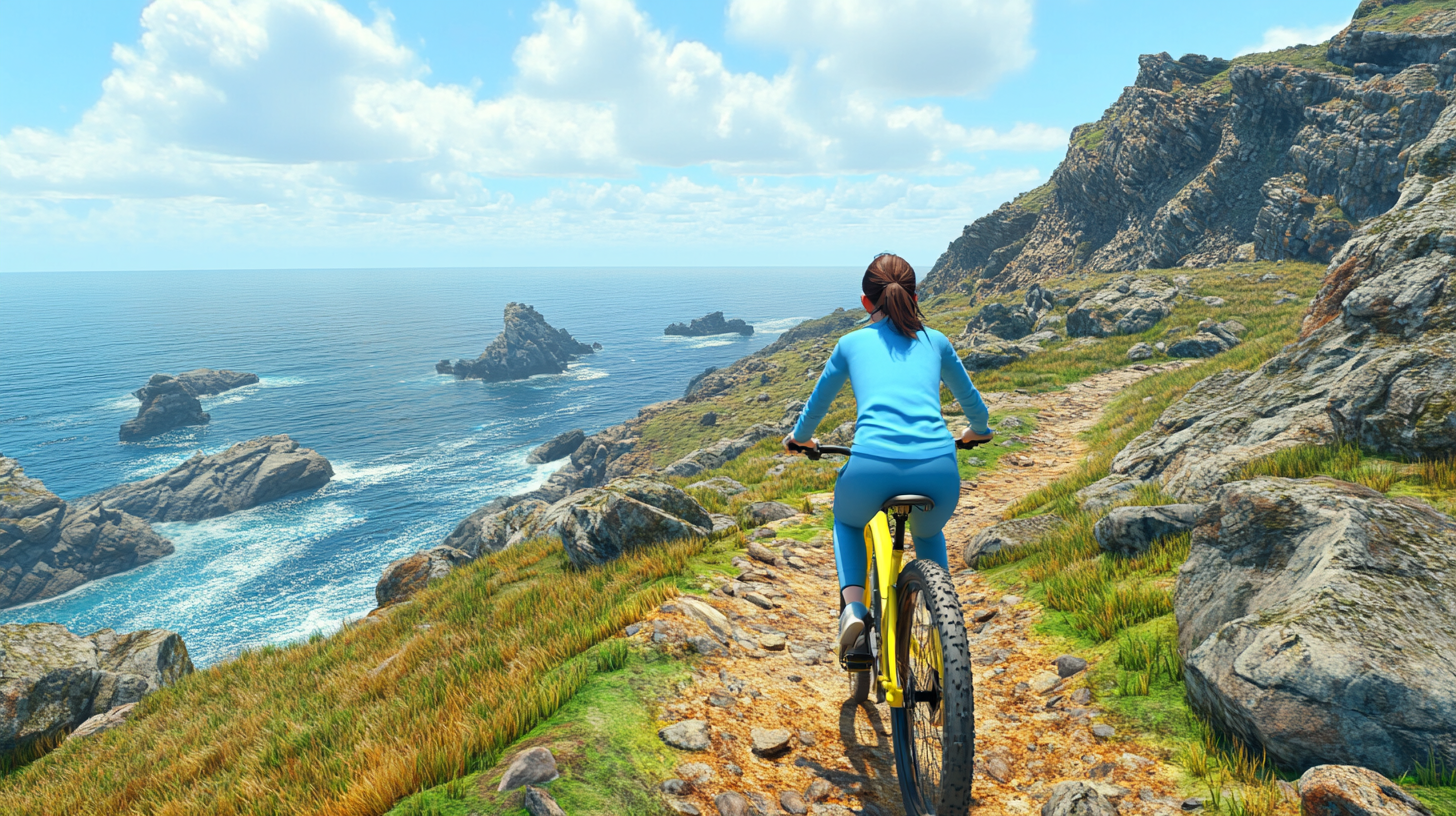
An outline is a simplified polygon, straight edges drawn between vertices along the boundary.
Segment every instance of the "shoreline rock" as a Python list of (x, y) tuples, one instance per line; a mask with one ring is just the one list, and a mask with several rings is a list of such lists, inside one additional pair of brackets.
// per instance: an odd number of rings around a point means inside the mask
[(321, 487), (335, 475), (331, 463), (314, 450), (301, 447), (286, 434), (259, 438), (232, 446), (227, 451), (210, 456), (197, 455), (170, 471), (138, 482), (120, 485), (99, 492), (87, 498), (153, 522), (180, 521), (199, 521), (250, 508), (295, 492)]
[(531, 451), (526, 460), (528, 464), (544, 464), (564, 458), (576, 450), (587, 437), (582, 429), (574, 429), (562, 433)]
[[(0, 625), (0, 719), (0, 752), (10, 752), (35, 740), (88, 722), (97, 715), (110, 714), (113, 720), (126, 718), (118, 709), (137, 702), (151, 692), (174, 683), (194, 670), (184, 643), (177, 633), (160, 628), (120, 634), (106, 628), (81, 638), (56, 623)], [(105, 730), (102, 723), (93, 723), (90, 731)]]
[(566, 371), (568, 363), (600, 348), (600, 344), (589, 345), (579, 342), (564, 329), (553, 328), (535, 309), (526, 304), (511, 302), (505, 306), (502, 331), (476, 360), (461, 359), (454, 362), (443, 360), (436, 364), (436, 373), (451, 374), (462, 379), (478, 379), (491, 382), (525, 379), (538, 374), (558, 374)]
[(754, 332), (754, 328), (741, 319), (725, 320), (723, 311), (716, 311), (702, 317), (694, 319), (689, 324), (673, 323), (664, 330), (664, 335), (675, 336), (698, 337), (728, 334), (751, 336)]
[(239, 387), (260, 382), (256, 374), (226, 370), (202, 369), (191, 370), (175, 376), (162, 373), (153, 374), (147, 384), (132, 394), (142, 403), (135, 418), (122, 424), (119, 434), (120, 441), (127, 442), (144, 440), (183, 426), (208, 424), (211, 415), (203, 411), (198, 397), (218, 394)]
[(0, 455), (0, 554), (0, 608), (54, 597), (95, 579), (123, 572), (173, 553), (173, 543), (158, 535), (144, 519), (97, 501), (64, 502), (37, 480), (27, 477), (17, 461)]

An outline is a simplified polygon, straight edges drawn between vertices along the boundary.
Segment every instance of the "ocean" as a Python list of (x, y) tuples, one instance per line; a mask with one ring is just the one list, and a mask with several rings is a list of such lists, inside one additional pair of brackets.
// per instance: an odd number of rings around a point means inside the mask
[[(538, 485), (562, 464), (526, 465), (529, 449), (562, 431), (579, 427), (589, 432), (626, 420), (645, 404), (680, 397), (688, 380), (708, 366), (723, 366), (764, 346), (797, 322), (857, 303), (859, 273), (847, 268), (751, 268), (523, 269), (224, 271), (0, 274), (0, 307), (7, 321), (0, 343), (0, 450), (65, 500), (166, 471), (197, 452), (214, 453), (261, 435), (286, 434), (330, 459), (337, 475), (329, 485), (216, 520), (155, 525), (177, 548), (173, 555), (123, 574), (92, 582), (58, 598), (0, 611), (0, 623), (57, 622), (78, 633), (163, 627), (181, 632), (197, 665), (214, 663), (245, 647), (293, 641), (333, 628), (374, 608), (374, 583), (389, 561), (440, 543), (461, 519), (492, 498)], [(503, 308), (509, 300), (532, 304), (553, 325), (604, 349), (575, 363), (563, 374), (495, 385), (434, 374), (435, 361), (478, 355), (500, 330)], [(199, 367), (239, 369), (260, 375), (258, 384), (202, 400), (213, 420), (139, 443), (119, 443), (118, 425), (134, 416), (139, 402), (130, 394), (156, 372), (174, 373)], [(667, 338), (664, 327), (718, 310), (755, 325), (753, 337)]]

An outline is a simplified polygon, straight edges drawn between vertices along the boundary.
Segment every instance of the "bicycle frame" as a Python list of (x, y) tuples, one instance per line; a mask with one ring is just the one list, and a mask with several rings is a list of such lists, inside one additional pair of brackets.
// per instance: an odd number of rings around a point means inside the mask
[[(876, 514), (865, 528), (867, 561), (877, 578), (877, 585), (870, 589), (875, 594), (874, 607), (878, 613), (875, 623), (880, 635), (877, 679), (884, 692), (886, 702), (893, 708), (904, 707), (904, 694), (897, 675), (895, 634), (898, 605), (896, 586), (903, 559), (903, 547), (897, 548), (889, 526), (889, 520), (884, 511)], [(873, 569), (875, 564), (881, 565), (882, 569)]]

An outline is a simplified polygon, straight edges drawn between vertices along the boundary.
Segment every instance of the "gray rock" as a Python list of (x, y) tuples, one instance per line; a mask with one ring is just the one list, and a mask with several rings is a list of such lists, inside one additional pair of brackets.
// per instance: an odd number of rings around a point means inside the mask
[(806, 789), (803, 798), (811, 803), (819, 803), (839, 793), (834, 785), (823, 777), (813, 779)]
[(769, 565), (777, 565), (783, 560), (781, 556), (759, 541), (753, 540), (748, 542), (746, 549), (748, 556), (754, 560)]
[(748, 799), (740, 793), (730, 791), (718, 794), (713, 800), (720, 816), (749, 816), (750, 811)]
[(659, 730), (658, 735), (663, 742), (672, 747), (687, 751), (700, 751), (707, 750), (711, 744), (710, 732), (707, 722), (700, 720), (685, 720), (666, 727)]
[(490, 505), (480, 508), (458, 524), (455, 530), (444, 540), (443, 545), (464, 553), (473, 559), (485, 554), (497, 552), (520, 543), (538, 534), (537, 523), (548, 504), (538, 500), (526, 500), (502, 510), (496, 510)]
[(692, 762), (680, 764), (677, 768), (677, 772), (680, 777), (690, 782), (699, 789), (705, 787), (714, 779), (713, 769), (705, 763)]
[(67, 741), (84, 739), (119, 727), (129, 720), (138, 703), (131, 702), (110, 709), (92, 716), (76, 727), (67, 737)]
[(1321, 763), (1358, 765), (1397, 775), (1434, 755), (1448, 767), (1456, 766), (1456, 685), (1452, 654), (1456, 656), (1456, 616), (1448, 599), (1456, 595), (1456, 521), (1417, 501), (1387, 498), (1362, 486), (1328, 480), (1302, 481), (1264, 478), (1227, 484), (1194, 531), (1191, 555), (1179, 573), (1175, 602), (1190, 702), (1219, 726), (1264, 749), (1281, 766), (1302, 770)]
[(709, 533), (715, 537), (719, 537), (728, 535), (736, 532), (740, 529), (737, 521), (734, 517), (724, 514), (716, 514), (709, 514), (713, 525)]
[(711, 427), (716, 425), (718, 420), (718, 414), (714, 411), (706, 411), (699, 419), (699, 425), (705, 427)]
[(750, 525), (762, 525), (770, 522), (788, 518), (798, 515), (800, 511), (784, 503), (772, 501), (762, 501), (750, 504), (742, 511), (745, 518)]
[(576, 341), (566, 330), (552, 328), (537, 311), (528, 305), (511, 302), (505, 307), (502, 331), (476, 360), (459, 359), (452, 364), (443, 360), (435, 366), (437, 373), (452, 374), (461, 379), (480, 379), (490, 382), (525, 379), (538, 374), (557, 374), (565, 371), (569, 362), (582, 355), (594, 353), (594, 347)]
[(1221, 307), (1226, 305), (1226, 300), (1223, 298), (1215, 296), (1209, 296), (1201, 298), (1201, 299), (1204, 304), (1213, 307)]
[(754, 333), (754, 328), (741, 319), (725, 320), (723, 311), (717, 311), (700, 318), (693, 319), (689, 324), (673, 323), (663, 331), (665, 335), (696, 337), (730, 334), (750, 336)]
[(1073, 655), (1060, 655), (1054, 662), (1059, 676), (1063, 678), (1070, 677), (1086, 669), (1089, 663), (1084, 659)]
[(556, 779), (559, 775), (555, 758), (551, 750), (543, 746), (537, 746), (521, 752), (512, 761), (505, 772), (498, 786), (497, 791), (508, 791), (529, 785), (538, 785)]
[(951, 339), (952, 345), (960, 354), (964, 366), (972, 373), (996, 369), (1024, 359), (1043, 350), (1039, 343), (1028, 338), (1023, 340), (1006, 340), (987, 333), (968, 333)]
[(542, 789), (528, 786), (525, 791), (523, 799), (523, 807), (533, 816), (566, 816), (565, 812), (558, 805), (548, 792)]
[(823, 444), (830, 445), (851, 446), (854, 438), (856, 423), (852, 420), (842, 423), (827, 434), (821, 440)]
[(1167, 352), (1169, 356), (1177, 358), (1206, 358), (1214, 356), (1228, 350), (1231, 346), (1224, 338), (1209, 332), (1201, 332), (1177, 341), (1170, 345)]
[(314, 450), (301, 447), (287, 435), (262, 437), (235, 445), (221, 453), (210, 456), (197, 455), (169, 471), (142, 481), (116, 486), (92, 495), (88, 499), (154, 522), (203, 520), (250, 508), (295, 492), (321, 487), (333, 477), (334, 471), (328, 460)]
[(1114, 508), (1094, 525), (1094, 536), (1103, 550), (1124, 557), (1136, 557), (1148, 551), (1156, 541), (1162, 538), (1191, 530), (1206, 506), (1199, 504), (1175, 504), (1159, 506), (1130, 506)]
[(578, 448), (587, 437), (582, 429), (573, 429), (560, 434), (530, 452), (526, 460), (528, 464), (542, 464), (552, 462), (568, 456)]
[(46, 488), (40, 481), (27, 477), (17, 461), (0, 456), (0, 608), (53, 597), (94, 579), (122, 572), (173, 553), (171, 542), (157, 535), (144, 520), (111, 506), (88, 500), (68, 504)]
[(675, 812), (683, 814), (686, 816), (700, 816), (701, 810), (695, 805), (690, 802), (674, 799), (669, 799), (668, 804)]
[[(260, 379), (257, 374), (228, 370), (217, 370), (202, 368), (189, 371), (176, 375), (175, 380), (182, 384), (187, 390), (198, 397), (214, 395), (241, 387), (258, 383)], [(146, 387), (133, 393), (140, 400), (145, 401), (144, 394)]]
[(781, 437), (791, 428), (785, 424), (771, 424), (761, 423), (751, 426), (741, 437), (721, 440), (708, 447), (694, 451), (663, 468), (663, 473), (669, 476), (691, 477), (706, 471), (716, 469), (736, 458), (763, 439)]
[[(118, 634), (106, 628), (82, 638), (55, 624), (0, 625), (0, 751), (11, 752), (36, 740), (79, 725), (93, 717), (141, 700), (145, 695), (172, 684), (194, 670), (184, 644), (175, 632), (157, 629)], [(104, 723), (91, 723), (92, 732)], [(124, 719), (125, 713), (118, 712), (112, 715)]]
[(1153, 277), (1141, 278), (1126, 276), (1084, 298), (1067, 314), (1067, 334), (1072, 337), (1105, 337), (1119, 335), (1137, 334), (1150, 329), (1171, 313), (1178, 291), (1177, 287), (1166, 279)]
[(687, 489), (709, 490), (725, 497), (739, 494), (747, 491), (748, 487), (737, 481), (725, 476), (717, 476), (712, 478), (687, 485)]
[(1065, 781), (1054, 786), (1048, 801), (1041, 807), (1041, 816), (1117, 816), (1118, 810), (1091, 784), (1078, 781)]
[(779, 801), (780, 805), (785, 812), (794, 816), (803, 816), (808, 812), (806, 803), (804, 799), (798, 792), (791, 790), (783, 790), (779, 796)]
[(1302, 815), (1307, 816), (1431, 816), (1432, 811), (1385, 776), (1365, 768), (1339, 765), (1321, 765), (1307, 769), (1298, 781), (1298, 788)]
[(120, 428), (119, 437), (121, 442), (140, 441), (186, 425), (201, 425), (209, 422), (210, 415), (203, 411), (197, 396), (181, 382), (172, 376), (164, 374), (154, 374), (146, 386), (134, 393), (142, 402), (136, 418), (124, 422)]
[(1037, 316), (1023, 306), (1009, 307), (998, 302), (985, 305), (967, 325), (965, 330), (965, 334), (988, 334), (1004, 340), (1017, 340), (1032, 333)]
[(1106, 724), (1099, 724), (1093, 726), (1091, 730), (1094, 736), (1103, 739), (1108, 739), (1116, 735), (1116, 731), (1114, 727)]
[(1140, 342), (1131, 347), (1127, 354), (1128, 359), (1135, 362), (1150, 359), (1156, 356), (1157, 350), (1151, 345), (1145, 342)]
[(694, 789), (691, 783), (683, 779), (672, 778), (661, 783), (659, 787), (665, 793), (674, 796), (682, 796), (690, 794)]
[(1047, 514), (998, 523), (978, 534), (963, 550), (963, 559), (967, 566), (976, 567), (981, 557), (990, 555), (1005, 549), (1029, 543), (1038, 539), (1061, 525), (1063, 521), (1060, 517), (1053, 514)]
[(752, 750), (754, 754), (767, 758), (776, 757), (788, 752), (792, 746), (793, 734), (786, 728), (773, 729), (753, 728), (751, 732)]
[(726, 641), (733, 638), (733, 628), (731, 623), (723, 613), (705, 601), (700, 599), (684, 595), (678, 599), (677, 604), (685, 614), (706, 624), (712, 632), (722, 640)]
[(697, 501), (677, 487), (646, 477), (631, 477), (612, 481), (603, 487), (579, 491), (546, 508), (535, 525), (541, 534), (561, 539), (571, 562), (579, 567), (606, 563), (631, 550), (680, 538), (707, 536), (713, 527), (712, 519)]
[(474, 560), (469, 554), (444, 545), (421, 551), (392, 562), (385, 568), (376, 584), (375, 594), (377, 607), (382, 607), (405, 602), (432, 583), (444, 577), (457, 568)]

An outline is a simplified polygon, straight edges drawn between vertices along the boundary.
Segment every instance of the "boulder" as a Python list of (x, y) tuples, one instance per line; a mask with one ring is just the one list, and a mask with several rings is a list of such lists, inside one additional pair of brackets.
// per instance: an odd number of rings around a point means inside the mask
[(1201, 331), (1191, 336), (1177, 341), (1168, 346), (1167, 352), (1169, 356), (1177, 358), (1206, 358), (1215, 356), (1229, 349), (1232, 345), (1223, 338), (1213, 333)]
[(418, 552), (392, 562), (386, 567), (376, 585), (375, 594), (378, 607), (383, 607), (408, 600), (431, 583), (444, 577), (456, 568), (474, 560), (469, 554), (444, 545)]
[(497, 789), (498, 792), (510, 791), (528, 785), (537, 785), (554, 780), (559, 776), (555, 757), (549, 748), (538, 746), (521, 752), (512, 761), (503, 775)]
[(1040, 345), (1029, 338), (1019, 341), (1004, 340), (993, 335), (982, 333), (970, 333), (952, 339), (952, 345), (959, 352), (966, 369), (972, 373), (1000, 368), (1028, 357), (1043, 350)]
[(96, 578), (123, 572), (173, 553), (172, 542), (159, 536), (143, 519), (96, 501), (64, 502), (37, 480), (27, 477), (17, 461), (0, 456), (0, 608), (54, 597)]
[(92, 736), (117, 728), (129, 720), (138, 703), (133, 702), (111, 708), (106, 711), (94, 715), (83, 722), (72, 731), (67, 737), (67, 741), (83, 739)]
[[(219, 394), (237, 388), (258, 383), (260, 380), (257, 374), (237, 371), (200, 368), (178, 374), (175, 379), (193, 394), (199, 397)], [(145, 402), (143, 394), (145, 388), (133, 393)]]
[(147, 385), (134, 393), (142, 403), (135, 418), (124, 422), (120, 428), (119, 437), (122, 442), (140, 441), (186, 425), (201, 425), (210, 422), (210, 415), (203, 411), (198, 396), (176, 378), (166, 374), (153, 374)]
[(783, 503), (774, 501), (762, 501), (752, 503), (743, 509), (743, 515), (750, 525), (758, 526), (799, 515), (800, 511), (793, 507)]
[(1218, 726), (1263, 749), (1281, 766), (1301, 770), (1323, 764), (1351, 764), (1397, 775), (1434, 757), (1451, 768), (1456, 762), (1456, 638), (1456, 521), (1415, 500), (1389, 498), (1362, 486), (1325, 479), (1303, 480), (1261, 478), (1225, 485), (1194, 530), (1191, 552), (1178, 577), (1175, 603), (1189, 702)]
[(224, 452), (210, 456), (197, 455), (170, 471), (139, 482), (116, 486), (92, 495), (89, 499), (154, 522), (203, 520), (250, 508), (295, 492), (321, 487), (333, 477), (334, 471), (328, 460), (314, 450), (301, 447), (287, 435), (262, 437), (235, 445)]
[(991, 303), (983, 307), (967, 325), (965, 330), (966, 334), (987, 334), (1003, 340), (1016, 340), (1031, 334), (1034, 329), (1036, 318), (1029, 310), (1022, 306), (1009, 307), (998, 303)]
[[(1324, 285), (1302, 323), (1300, 338), (1253, 373), (1220, 372), (1197, 385), (1113, 460), (1110, 477), (1157, 484), (1169, 494), (1188, 501), (1202, 501), (1250, 461), (1295, 445), (1353, 442), (1368, 450), (1411, 460), (1444, 456), (1456, 446), (1456, 288), (1447, 284), (1456, 264), (1456, 222), (1451, 215), (1456, 193), (1456, 106), (1446, 106), (1425, 136), (1406, 150), (1406, 162), (1389, 165), (1405, 174), (1394, 208), (1369, 212), (1356, 235), (1331, 259)], [(1424, 68), (1411, 70), (1411, 77), (1430, 76)]]
[(603, 487), (579, 491), (547, 508), (537, 523), (542, 534), (560, 538), (569, 558), (576, 567), (584, 567), (606, 563), (629, 551), (676, 539), (708, 535), (714, 526), (711, 517), (695, 500), (678, 488), (644, 477), (613, 480)]
[(490, 505), (480, 508), (458, 524), (455, 530), (444, 540), (443, 545), (461, 551), (473, 559), (482, 555), (499, 551), (527, 540), (537, 533), (535, 522), (548, 505), (541, 501), (528, 499), (512, 505), (504, 510), (496, 510)]
[[(172, 631), (157, 629), (118, 634), (106, 628), (83, 638), (54, 623), (0, 625), (0, 752), (11, 752), (37, 739), (76, 727), (97, 715), (112, 714), (113, 719), (125, 719), (126, 713), (113, 710), (137, 702), (153, 691), (174, 683), (194, 670), (181, 638)], [(92, 734), (104, 724), (91, 723)]]
[(1170, 314), (1179, 291), (1175, 285), (1163, 278), (1139, 278), (1124, 276), (1106, 287), (1086, 295), (1072, 308), (1067, 317), (1067, 330), (1070, 337), (1102, 337), (1137, 334), (1152, 328)]
[(714, 537), (719, 537), (731, 534), (739, 530), (739, 526), (735, 518), (726, 514), (710, 514), (712, 525), (710, 532)]
[(527, 786), (523, 798), (523, 806), (530, 816), (567, 816), (548, 791), (532, 786)]
[(752, 752), (760, 757), (771, 758), (784, 754), (791, 749), (793, 737), (792, 733), (787, 729), (775, 729), (753, 728), (751, 732)]
[(693, 319), (690, 324), (673, 323), (664, 330), (664, 335), (671, 335), (695, 337), (728, 334), (737, 334), (747, 336), (754, 334), (754, 328), (741, 319), (725, 320), (723, 311), (717, 311), (700, 318)]
[(1127, 358), (1132, 361), (1137, 362), (1153, 358), (1157, 354), (1157, 350), (1151, 345), (1145, 342), (1139, 342), (1130, 348), (1127, 354)]
[(672, 747), (687, 751), (700, 751), (707, 750), (711, 744), (709, 725), (703, 720), (685, 720), (663, 728), (659, 730), (658, 735), (663, 742)]
[(1053, 786), (1050, 796), (1041, 809), (1041, 816), (1117, 816), (1118, 811), (1097, 789), (1093, 784), (1079, 781), (1064, 781)]
[(1047, 514), (1002, 522), (994, 525), (975, 536), (963, 551), (963, 560), (968, 567), (976, 568), (980, 557), (990, 555), (1006, 549), (1035, 541), (1063, 524), (1062, 518), (1054, 514)]
[(1365, 768), (1340, 765), (1319, 765), (1306, 770), (1298, 782), (1302, 816), (1431, 816), (1431, 810), (1383, 775)]
[(531, 451), (526, 460), (528, 464), (545, 464), (568, 456), (582, 444), (586, 436), (582, 429), (574, 429), (562, 433)]
[(436, 367), (437, 373), (447, 373), (463, 379), (479, 379), (489, 382), (524, 379), (539, 374), (557, 374), (565, 371), (569, 362), (582, 355), (594, 353), (594, 347), (577, 341), (565, 329), (554, 329), (532, 306), (513, 302), (505, 307), (502, 331), (476, 360), (441, 361)]
[(1199, 504), (1174, 504), (1161, 506), (1131, 506), (1114, 508), (1094, 525), (1094, 536), (1103, 550), (1122, 557), (1137, 557), (1147, 552), (1158, 539), (1191, 530), (1206, 506)]

